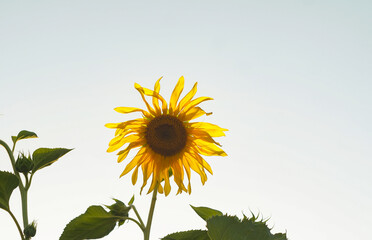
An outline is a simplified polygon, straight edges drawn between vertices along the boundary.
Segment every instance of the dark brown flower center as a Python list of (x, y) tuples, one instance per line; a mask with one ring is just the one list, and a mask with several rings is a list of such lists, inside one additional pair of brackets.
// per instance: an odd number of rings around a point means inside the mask
[(186, 144), (187, 136), (186, 130), (182, 122), (178, 118), (168, 115), (163, 115), (157, 117), (150, 121), (147, 127), (146, 136), (145, 134), (146, 140), (152, 150), (157, 153), (164, 156), (171, 156), (176, 154), (180, 152), (184, 148)]

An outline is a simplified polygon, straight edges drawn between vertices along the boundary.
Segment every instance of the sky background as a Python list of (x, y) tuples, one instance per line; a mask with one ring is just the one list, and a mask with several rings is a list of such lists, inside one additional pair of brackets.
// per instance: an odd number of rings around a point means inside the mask
[[(139, 194), (141, 182), (132, 187), (130, 175), (118, 179), (128, 160), (118, 165), (116, 153), (106, 153), (108, 143), (115, 132), (104, 127), (104, 123), (126, 121), (140, 114), (121, 115), (112, 109), (119, 106), (146, 107), (134, 87), (134, 82), (151, 89), (159, 77), (163, 76), (161, 92), (168, 99), (179, 77), (185, 76), (185, 91), (189, 91), (194, 83), (198, 82), (198, 96), (209, 96), (215, 99), (200, 105), (207, 111), (212, 111), (213, 115), (198, 119), (229, 129), (226, 137), (217, 139), (229, 157), (206, 157), (214, 172), (203, 187), (197, 174), (192, 175), (192, 194), (175, 195), (177, 187), (173, 182), (170, 196), (159, 195), (151, 233), (151, 239), (158, 239), (172, 232), (193, 229), (205, 229), (205, 224), (188, 205), (208, 206), (239, 217), (252, 211), (268, 218), (274, 232), (287, 232), (288, 238), (294, 240), (369, 239), (372, 213), (372, 152), (371, 148), (372, 138), (372, 34), (371, 1), (318, 0), (306, 1), (113, 1), (82, 0), (66, 1), (0, 1), (0, 138), (10, 144), (11, 137), (23, 129), (36, 132), (40, 138), (20, 141), (15, 151), (31, 152), (40, 147), (62, 147), (75, 149), (50, 167), (39, 171), (34, 177), (29, 196), (29, 218), (38, 222), (37, 240), (58, 239), (67, 223), (84, 212), (89, 205), (112, 204), (112, 196), (126, 202), (135, 194), (135, 204), (143, 218), (147, 218), (151, 195)], [(129, 222), (103, 239), (142, 239), (142, 233), (135, 224)], [(0, 232), (2, 239), (19, 239), (18, 231), (6, 211), (0, 211)], [(19, 190), (15, 190), (11, 200), (11, 207), (21, 222)], [(0, 170), (11, 170), (10, 162), (4, 149), (0, 151)]]

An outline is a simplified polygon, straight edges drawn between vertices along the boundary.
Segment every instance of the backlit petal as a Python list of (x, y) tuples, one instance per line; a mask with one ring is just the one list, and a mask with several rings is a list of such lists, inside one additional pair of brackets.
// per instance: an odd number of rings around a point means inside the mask
[(225, 136), (225, 135), (224, 131), (228, 131), (228, 129), (225, 129), (213, 124), (204, 122), (193, 122), (195, 123), (190, 123), (190, 127), (192, 128), (199, 129), (206, 131), (211, 137), (216, 137)]
[(158, 99), (162, 102), (162, 107), (163, 113), (167, 113), (168, 107), (166, 100), (158, 93), (146, 88), (145, 88), (140, 87), (136, 89), (140, 91), (144, 94), (148, 96), (150, 96), (154, 97)]
[(128, 113), (137, 112), (142, 112), (143, 115), (147, 117), (147, 116), (151, 116), (148, 112), (142, 109), (130, 107), (118, 107), (114, 109), (116, 111), (120, 113), (124, 113), (124, 114)]
[[(158, 116), (159, 115), (161, 114), (161, 110), (159, 106), (159, 99), (153, 96), (152, 99), (153, 104), (156, 112)], [(162, 77), (158, 79), (155, 84), (154, 88), (154, 92), (158, 93), (159, 95), (160, 89), (160, 81), (162, 78)]]
[(227, 156), (227, 155), (222, 149), (218, 147), (213, 144), (206, 143), (202, 141), (198, 140), (196, 140), (194, 141), (197, 151), (203, 155), (208, 156)]
[(187, 93), (179, 103), (175, 112), (175, 114), (178, 114), (189, 101), (193, 98), (196, 93), (197, 89), (197, 83), (195, 83), (192, 89), (193, 90), (189, 90), (191, 91)]
[(213, 100), (213, 98), (207, 97), (200, 97), (198, 98), (193, 100), (187, 103), (181, 111), (182, 116), (183, 115), (187, 113), (190, 109), (196, 106), (202, 102), (209, 100)]
[(182, 93), (184, 86), (184, 78), (185, 77), (181, 76), (178, 81), (176, 86), (173, 91), (170, 100), (170, 104), (169, 110), (170, 114), (172, 114), (174, 109), (175, 109), (179, 98), (181, 93)]
[(145, 154), (142, 154), (147, 150), (144, 148), (142, 148), (132, 160), (126, 167), (120, 176), (121, 177), (129, 172), (140, 162), (142, 158), (146, 158), (149, 156)]
[(165, 195), (166, 197), (170, 192), (171, 188), (168, 174), (166, 174), (165, 177), (164, 189)]
[(140, 139), (140, 136), (136, 134), (132, 134), (132, 135), (127, 136), (121, 139), (120, 140), (119, 142), (113, 145), (110, 145), (108, 149), (107, 148), (107, 152), (112, 152), (118, 149), (124, 145), (125, 144), (130, 142), (134, 142)]
[(209, 113), (205, 112), (204, 110), (199, 107), (195, 107), (193, 108), (192, 108), (188, 111), (183, 114), (182, 114), (178, 117), (183, 120), (181, 121), (189, 121), (199, 117), (205, 114), (207, 115), (211, 115), (212, 114), (211, 112)]
[(138, 164), (134, 171), (132, 175), (132, 184), (135, 185), (137, 181), (138, 173), (138, 169), (139, 167)]
[(139, 84), (135, 83), (135, 87), (139, 92), (140, 93), (142, 98), (145, 103), (146, 106), (148, 110), (151, 114), (151, 115), (155, 116), (156, 114), (154, 109), (150, 106), (145, 98), (144, 93), (142, 90), (143, 89)]

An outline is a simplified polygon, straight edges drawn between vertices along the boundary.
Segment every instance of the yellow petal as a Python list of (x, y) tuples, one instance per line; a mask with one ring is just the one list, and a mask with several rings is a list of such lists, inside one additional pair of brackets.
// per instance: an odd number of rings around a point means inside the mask
[[(123, 131), (118, 135), (116, 136), (109, 142), (109, 146), (112, 146), (118, 144), (125, 138), (129, 136), (136, 135), (139, 135), (137, 134), (138, 132), (132, 129), (128, 129)], [(130, 140), (126, 142), (131, 142)], [(132, 134), (133, 135), (128, 135), (128, 134)], [(126, 136), (127, 134), (128, 136)]]
[(127, 114), (125, 113), (138, 112), (142, 112), (142, 114), (148, 118), (151, 117), (151, 114), (148, 112), (142, 109), (136, 108), (132, 108), (132, 110), (129, 109), (129, 107), (118, 107), (114, 109), (116, 111), (120, 113), (124, 113)]
[(208, 132), (198, 129), (199, 130), (194, 129), (193, 131), (190, 131), (190, 139), (194, 140), (195, 139), (196, 139), (207, 142), (207, 143), (211, 143), (215, 144), (219, 146), (221, 146), (221, 144), (217, 142), (210, 136)]
[[(140, 140), (140, 136), (137, 134), (132, 134), (122, 138), (121, 139), (121, 140), (115, 144), (109, 146), (109, 149), (108, 147), (107, 152), (111, 152), (115, 151), (124, 145), (124, 144), (137, 141), (138, 140)], [(113, 140), (117, 141), (116, 140), (115, 137)]]
[(119, 163), (124, 160), (127, 156), (129, 152), (133, 147), (132, 146), (132, 142), (127, 148), (123, 150), (118, 153), (119, 156), (117, 162)]
[(175, 113), (176, 114), (178, 114), (191, 99), (193, 98), (197, 91), (197, 82), (196, 82), (193, 87), (192, 90), (185, 95), (178, 105), (176, 110)]
[(116, 145), (119, 141), (120, 143), (120, 141), (123, 137), (124, 136), (120, 135), (115, 137), (109, 142), (109, 146)]
[(138, 169), (139, 167), (138, 164), (134, 171), (132, 175), (132, 183), (134, 186), (137, 181), (138, 173)]
[(199, 107), (196, 107), (192, 108), (188, 111), (183, 114), (182, 114), (178, 117), (183, 121), (189, 121), (199, 117), (205, 114), (207, 115), (211, 115), (213, 113), (207, 113), (202, 109)]
[[(213, 124), (205, 122), (193, 122), (195, 123), (190, 123), (190, 127), (193, 128), (197, 129), (201, 129), (205, 131), (212, 137), (216, 137), (225, 136), (225, 135), (224, 131), (228, 131), (228, 129), (225, 129)], [(194, 131), (192, 128), (191, 131)]]
[(144, 148), (142, 148), (132, 160), (125, 168), (121, 175), (119, 176), (121, 177), (123, 176), (132, 170), (135, 166), (140, 165), (139, 162), (145, 160), (142, 158), (147, 158), (148, 156), (148, 154), (144, 154), (146, 149)]
[(201, 97), (197, 98), (187, 103), (181, 111), (182, 115), (183, 114), (187, 113), (190, 109), (196, 106), (202, 102), (209, 100), (213, 100), (213, 98), (207, 97)]
[(188, 163), (188, 162), (184, 156), (182, 160), (183, 166), (184, 168), (186, 173), (189, 180), (190, 183), (191, 178), (191, 174), (190, 167)]
[(131, 107), (117, 107), (115, 108), (114, 109), (114, 110), (120, 113), (127, 114), (125, 113), (140, 112), (144, 112), (144, 110), (139, 108)]
[(161, 184), (159, 182), (158, 187), (158, 192), (161, 194), (165, 193), (164, 192), (164, 190)]
[(191, 159), (188, 159), (189, 166), (197, 173), (200, 175), (201, 181), (204, 186), (205, 181), (206, 183), (207, 177), (204, 171), (200, 166), (198, 163)]
[(113, 128), (114, 129), (119, 127), (117, 126), (121, 126), (119, 125), (123, 123), (107, 123), (106, 125), (105, 123), (105, 127), (109, 128)]
[(132, 133), (137, 134), (144, 134), (146, 130), (146, 127), (141, 125), (129, 125), (129, 124), (124, 128), (120, 128), (116, 129), (115, 134), (116, 137), (121, 136), (123, 137), (124, 136)]
[(178, 81), (175, 88), (174, 89), (171, 96), (169, 105), (171, 106), (169, 108), (170, 114), (172, 114), (174, 109), (175, 109), (179, 98), (181, 93), (182, 93), (184, 86), (184, 78), (185, 77), (181, 76)]
[(184, 156), (182, 159), (182, 163), (183, 167), (185, 170), (186, 174), (188, 178), (188, 184), (187, 191), (190, 195), (191, 193), (191, 174), (190, 167), (188, 163), (188, 161)]
[[(154, 171), (152, 181), (148, 191), (147, 194), (153, 191), (155, 187), (158, 182), (157, 177), (155, 177), (155, 173)], [(158, 189), (160, 189), (160, 188), (162, 189), (161, 185), (159, 182), (159, 186)]]
[(198, 162), (202, 167), (206, 169), (209, 173), (213, 175), (213, 172), (211, 166), (196, 152), (190, 152), (190, 153)]
[(194, 146), (192, 146), (194, 149), (195, 151), (195, 146), (197, 151), (203, 155), (208, 156), (227, 156), (227, 155), (222, 149), (218, 147), (213, 144), (202, 142), (204, 141), (194, 140)]
[(165, 181), (164, 188), (165, 196), (167, 196), (170, 192), (171, 188), (168, 174), (166, 174), (165, 177)]
[(137, 84), (136, 87), (137, 90), (141, 92), (145, 95), (154, 97), (162, 101), (162, 109), (165, 114), (167, 111), (167, 103), (165, 99), (158, 93), (146, 88), (144, 88)]
[(127, 129), (134, 128), (139, 128), (146, 124), (145, 120), (142, 118), (137, 118), (139, 119), (135, 119), (124, 122), (118, 123), (109, 123), (105, 125), (106, 127), (114, 129), (117, 128), (115, 134), (115, 136), (119, 135), (126, 131)]
[(190, 195), (191, 191), (191, 184), (190, 179), (191, 181), (191, 174), (190, 167), (188, 163), (188, 161), (185, 157), (185, 155), (182, 159), (182, 165), (185, 170), (186, 174), (188, 178), (188, 186), (187, 191)]
[(174, 161), (173, 160), (172, 167), (173, 172), (174, 180), (181, 190), (188, 192), (187, 191), (183, 183), (184, 175), (184, 171), (182, 167), (182, 162), (179, 158), (178, 160)]
[(151, 114), (151, 115), (155, 116), (156, 114), (154, 109), (150, 106), (145, 98), (144, 94), (142, 90), (142, 88), (139, 84), (135, 83), (135, 87), (139, 92), (140, 93), (142, 98), (145, 103), (146, 106), (148, 110)]
[(143, 184), (141, 188), (140, 193), (141, 194), (144, 187), (146, 186), (147, 182), (147, 181), (151, 175), (153, 171), (152, 172), (154, 162), (151, 160), (151, 156), (150, 159), (149, 157), (150, 160), (143, 162), (145, 163), (141, 165), (143, 174)]
[[(154, 164), (153, 167), (153, 176), (152, 181), (150, 187), (148, 191), (148, 193), (152, 192), (157, 184), (159, 184), (159, 188), (157, 189), (162, 189), (160, 183), (161, 179), (160, 178), (160, 173), (159, 166), (156, 164)], [(152, 158), (154, 162), (155, 161), (160, 160), (155, 158), (157, 157), (153, 155), (152, 155), (151, 158)]]
[[(158, 116), (159, 115), (161, 114), (161, 111), (159, 105), (159, 99), (153, 96), (152, 99), (153, 104), (156, 112)], [(154, 88), (154, 92), (159, 93), (160, 91), (160, 81), (162, 78), (163, 77), (159, 78), (155, 84)]]

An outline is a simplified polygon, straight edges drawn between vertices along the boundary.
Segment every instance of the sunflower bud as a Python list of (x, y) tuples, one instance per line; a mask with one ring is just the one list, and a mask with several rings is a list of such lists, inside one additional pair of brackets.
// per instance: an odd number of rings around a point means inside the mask
[(26, 239), (30, 239), (36, 235), (36, 223), (34, 220), (32, 223), (27, 226), (26, 227), (23, 232), (24, 232), (25, 237)]
[(25, 174), (29, 172), (33, 169), (34, 165), (34, 164), (30, 157), (26, 157), (22, 152), (18, 157), (18, 158), (16, 162), (15, 167), (17, 171)]
[(128, 217), (128, 213), (130, 209), (130, 207), (126, 206), (122, 201), (115, 199), (113, 199), (116, 203), (110, 206), (105, 206), (109, 208), (111, 213), (116, 216), (124, 217)]
[[(110, 213), (115, 216), (122, 217), (128, 217), (129, 215), (129, 209), (130, 211), (131, 207), (127, 206), (121, 201), (117, 199), (113, 199), (116, 203), (110, 206), (105, 205), (106, 207), (110, 209)], [(118, 221), (118, 225), (120, 226), (124, 224), (125, 220), (122, 220), (122, 219)]]

